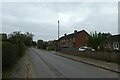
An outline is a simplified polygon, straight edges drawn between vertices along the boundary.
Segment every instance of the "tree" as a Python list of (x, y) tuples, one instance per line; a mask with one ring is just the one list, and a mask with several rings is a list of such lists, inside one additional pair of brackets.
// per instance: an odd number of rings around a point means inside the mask
[(99, 50), (103, 51), (105, 46), (104, 47), (105, 41), (111, 34), (109, 33), (100, 33), (102, 32), (97, 33), (96, 30), (94, 33), (90, 33), (90, 36), (87, 42), (87, 45), (90, 47), (95, 48), (93, 49), (98, 50), (99, 47)]
[(32, 34), (28, 32), (24, 33), (26, 34), (23, 34), (25, 40), (24, 41), (27, 46), (31, 46), (32, 44), (33, 38), (33, 34)]
[(32, 46), (36, 46), (37, 45), (36, 41), (32, 41)]
[(42, 48), (43, 44), (43, 40), (39, 39), (37, 42), (37, 46), (38, 48)]
[(17, 32), (14, 32), (10, 34), (9, 33), (9, 38), (8, 39), (13, 43), (17, 43), (22, 42), (27, 46), (31, 46), (32, 44), (33, 36), (34, 35), (28, 32), (24, 33), (24, 34), (19, 31), (15, 31)]
[(15, 43), (19, 43), (18, 40), (20, 40), (20, 31), (18, 32), (14, 32), (8, 35), (8, 40), (9, 38), (10, 42)]
[(44, 42), (42, 48), (45, 49), (47, 48), (48, 44), (47, 42)]
[(7, 39), (7, 34), (3, 33), (1, 33), (0, 36), (0, 41), (6, 41)]
[(44, 40), (39, 39), (37, 42), (37, 47), (39, 48), (46, 49), (47, 45), (48, 45), (47, 42), (42, 41)]

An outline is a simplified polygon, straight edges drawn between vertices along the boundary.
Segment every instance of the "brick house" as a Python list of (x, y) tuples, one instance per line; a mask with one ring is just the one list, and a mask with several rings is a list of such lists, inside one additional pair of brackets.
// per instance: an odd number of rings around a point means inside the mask
[(109, 37), (106, 41), (106, 48), (108, 48), (112, 50), (117, 49), (115, 50), (120, 50), (120, 34), (116, 35), (113, 35)]
[(89, 34), (84, 30), (79, 31), (75, 30), (74, 33), (70, 34), (66, 35), (68, 34), (64, 34), (64, 37), (63, 35), (60, 39), (59, 37), (58, 43), (59, 47), (66, 48), (72, 47), (73, 48), (78, 48), (85, 45), (87, 40), (88, 40)]

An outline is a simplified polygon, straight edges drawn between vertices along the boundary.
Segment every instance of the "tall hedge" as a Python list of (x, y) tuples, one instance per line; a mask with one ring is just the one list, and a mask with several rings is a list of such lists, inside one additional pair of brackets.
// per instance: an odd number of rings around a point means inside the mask
[(21, 42), (14, 44), (10, 42), (4, 42), (3, 40), (2, 45), (2, 68), (4, 69), (14, 64), (15, 63), (17, 58), (22, 57), (25, 51), (25, 47), (26, 48), (23, 42)]
[(19, 57), (18, 46), (9, 42), (2, 42), (2, 68), (5, 69), (5, 68), (10, 66), (14, 64), (17, 58)]
[(19, 57), (22, 57), (25, 52), (25, 50), (26, 48), (24, 43), (22, 42), (20, 42), (16, 45), (18, 45), (19, 55)]

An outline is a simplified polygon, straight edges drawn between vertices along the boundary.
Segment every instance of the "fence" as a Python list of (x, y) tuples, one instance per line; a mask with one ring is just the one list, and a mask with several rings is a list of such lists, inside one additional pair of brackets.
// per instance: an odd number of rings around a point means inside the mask
[(101, 60), (111, 62), (115, 62), (120, 64), (120, 53), (108, 52), (89, 52), (91, 51), (87, 52), (81, 52), (77, 50), (79, 49), (72, 48), (74, 49), (70, 48), (63, 48), (62, 47), (61, 52), (68, 54), (75, 55), (77, 56), (91, 58)]

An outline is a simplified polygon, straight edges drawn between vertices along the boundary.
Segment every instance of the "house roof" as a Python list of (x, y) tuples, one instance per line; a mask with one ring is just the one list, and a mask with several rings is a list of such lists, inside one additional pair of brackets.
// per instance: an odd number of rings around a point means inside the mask
[(83, 32), (87, 33), (89, 35), (85, 30), (80, 30), (82, 31), (75, 32), (71, 34), (69, 34), (65, 36), (65, 35), (60, 38), (59, 39), (59, 40), (64, 39), (72, 38), (76, 36), (76, 34)]
[(107, 41), (110, 42), (116, 42), (114, 41), (120, 42), (120, 34), (116, 35), (113, 35), (109, 37)]

